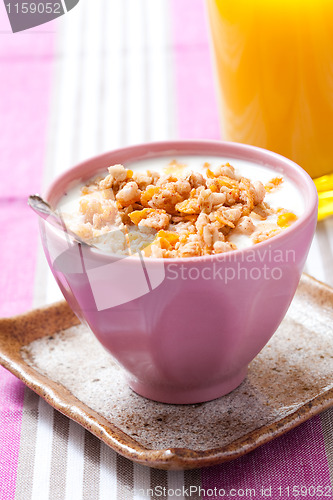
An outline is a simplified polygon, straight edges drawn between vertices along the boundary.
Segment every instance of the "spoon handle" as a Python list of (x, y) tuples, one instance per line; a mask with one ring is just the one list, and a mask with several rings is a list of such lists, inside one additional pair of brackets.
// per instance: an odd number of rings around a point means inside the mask
[(49, 203), (45, 201), (42, 197), (36, 194), (29, 196), (28, 200), (28, 204), (34, 211), (38, 215), (56, 228), (61, 230), (69, 235), (71, 239), (78, 243), (85, 245), (91, 246), (77, 235), (67, 228), (65, 223), (60, 215), (51, 207)]

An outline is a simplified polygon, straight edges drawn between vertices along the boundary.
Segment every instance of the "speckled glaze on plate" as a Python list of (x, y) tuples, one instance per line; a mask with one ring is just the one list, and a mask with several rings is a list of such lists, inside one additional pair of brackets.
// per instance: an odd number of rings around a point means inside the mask
[(154, 402), (140, 397), (128, 388), (121, 371), (91, 333), (80, 324), (65, 302), (32, 311), (22, 316), (0, 320), (0, 363), (14, 374), (55, 408), (80, 424), (122, 455), (141, 464), (162, 469), (188, 469), (213, 465), (237, 458), (293, 428), (333, 404), (333, 290), (307, 276), (303, 276), (291, 307), (281, 325), (269, 343), (250, 365), (247, 378), (238, 388), (228, 395), (210, 402), (192, 405), (171, 405)]

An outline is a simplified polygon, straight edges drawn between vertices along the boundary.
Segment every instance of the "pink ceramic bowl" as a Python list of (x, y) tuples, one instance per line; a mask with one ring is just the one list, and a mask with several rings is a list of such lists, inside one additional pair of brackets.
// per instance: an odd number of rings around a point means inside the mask
[(67, 189), (80, 180), (85, 180), (112, 164), (121, 163), (127, 166), (133, 161), (156, 156), (178, 157), (182, 154), (193, 155), (218, 155), (246, 160), (272, 168), (279, 174), (286, 175), (297, 184), (305, 203), (305, 212), (293, 225), (278, 236), (247, 249), (213, 256), (181, 259), (147, 259), (143, 262), (137, 257), (119, 258), (70, 242), (59, 232), (47, 223), (41, 222), (41, 231), (44, 248), (50, 267), (66, 299), (79, 318), (89, 326), (98, 339), (124, 369), (131, 388), (142, 396), (165, 403), (198, 403), (223, 396), (238, 386), (246, 376), (248, 365), (269, 340), (281, 322), (295, 293), (314, 233), (317, 219), (317, 192), (309, 175), (293, 162), (281, 156), (265, 150), (243, 144), (203, 141), (181, 141), (146, 144), (120, 149), (89, 160), (69, 170), (53, 182), (46, 194), (47, 200), (54, 206)]

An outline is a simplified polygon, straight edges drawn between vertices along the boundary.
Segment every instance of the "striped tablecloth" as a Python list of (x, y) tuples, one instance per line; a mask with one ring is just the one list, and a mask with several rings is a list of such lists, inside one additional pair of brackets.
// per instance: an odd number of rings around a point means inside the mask
[[(220, 138), (203, 0), (81, 0), (77, 7), (57, 21), (26, 32), (11, 34), (4, 7), (0, 3), (0, 222), (2, 230), (0, 286), (2, 298), (0, 308), (1, 316), (9, 316), (58, 300), (60, 296), (41, 251), (36, 218), (26, 205), (27, 195), (40, 191), (58, 174), (79, 161), (96, 154), (127, 144), (175, 138)], [(220, 498), (218, 491), (221, 487), (227, 492), (225, 498), (242, 498), (248, 488), (255, 488), (256, 497), (262, 497), (261, 488), (272, 488), (271, 498), (289, 498), (294, 486), (320, 488), (330, 496), (333, 470), (333, 411), (327, 411), (280, 438), (231, 463), (201, 470), (173, 472), (159, 471), (136, 465), (118, 455), (81, 427), (55, 411), (4, 369), (0, 369), (0, 499), (35, 500), (118, 499), (125, 500), (145, 498), (141, 490), (152, 490), (147, 498)], [(319, 224), (305, 271), (333, 286), (333, 218)]]

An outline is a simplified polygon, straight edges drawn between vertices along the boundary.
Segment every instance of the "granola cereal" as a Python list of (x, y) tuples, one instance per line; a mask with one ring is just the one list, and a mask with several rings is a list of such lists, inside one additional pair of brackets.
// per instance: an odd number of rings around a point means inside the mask
[[(105, 251), (127, 255), (142, 250), (146, 256), (163, 258), (192, 257), (219, 254), (236, 250), (245, 246), (254, 245), (280, 234), (297, 220), (297, 213), (284, 207), (275, 208), (266, 200), (267, 196), (273, 196), (274, 192), (282, 189), (284, 182), (282, 177), (271, 177), (265, 184), (257, 179), (252, 180), (239, 172), (228, 162), (212, 166), (208, 160), (203, 163), (200, 171), (189, 170), (183, 161), (171, 160), (163, 171), (144, 170), (140, 171), (128, 169), (121, 164), (110, 166), (104, 176), (97, 177), (81, 186), (75, 210), (66, 208), (66, 204), (60, 204), (64, 220), (70, 229), (89, 241), (93, 242)], [(127, 237), (119, 237), (119, 233), (123, 233)]]

